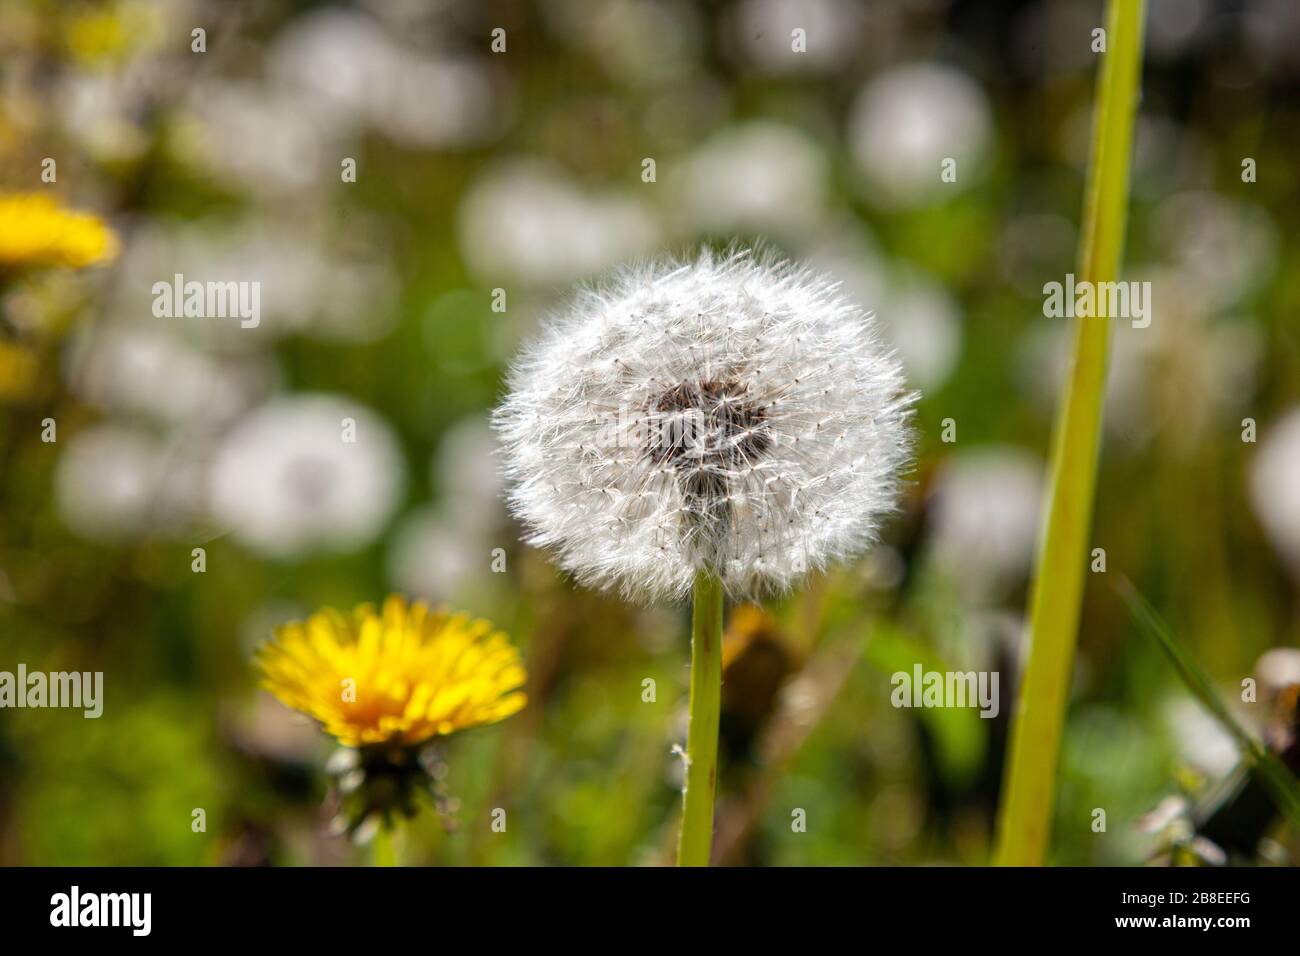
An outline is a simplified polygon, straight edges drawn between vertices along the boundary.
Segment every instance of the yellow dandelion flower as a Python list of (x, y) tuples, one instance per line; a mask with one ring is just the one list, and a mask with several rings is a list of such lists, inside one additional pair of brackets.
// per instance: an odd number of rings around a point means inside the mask
[(519, 711), (527, 700), (519, 689), (527, 678), (516, 648), (488, 622), (391, 596), (378, 613), (370, 603), (358, 606), (349, 617), (329, 607), (300, 622), (292, 622), (276, 630), (275, 639), (260, 647), (257, 658), (265, 687), (288, 706), (312, 717), (344, 745), (353, 747), (384, 743), (405, 746), (477, 725), (496, 722)]
[(108, 261), (116, 255), (118, 246), (116, 236), (106, 224), (95, 215), (64, 209), (50, 196), (37, 193), (0, 195), (0, 270), (35, 267), (58, 266), (77, 268)]

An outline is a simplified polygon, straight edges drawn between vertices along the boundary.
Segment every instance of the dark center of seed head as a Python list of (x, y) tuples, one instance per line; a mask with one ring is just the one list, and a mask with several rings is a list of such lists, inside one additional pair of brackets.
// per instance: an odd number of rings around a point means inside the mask
[(745, 386), (737, 382), (710, 381), (677, 384), (663, 392), (651, 405), (648, 450), (653, 462), (669, 464), (680, 471), (718, 471), (737, 467), (761, 457), (772, 445), (765, 407), (755, 401)]

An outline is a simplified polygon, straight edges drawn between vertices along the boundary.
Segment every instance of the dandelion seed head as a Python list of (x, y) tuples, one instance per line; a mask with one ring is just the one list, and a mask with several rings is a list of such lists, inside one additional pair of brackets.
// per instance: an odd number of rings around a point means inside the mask
[(1256, 513), (1265, 532), (1277, 550), (1289, 564), (1293, 573), (1300, 579), (1300, 483), (1295, 479), (1300, 467), (1300, 407), (1292, 409), (1263, 431), (1258, 452), (1251, 464), (1250, 489)]
[(822, 275), (763, 254), (741, 250), (702, 254), (692, 262), (669, 261), (628, 266), (603, 285), (585, 289), (523, 352), (511, 374), (508, 395), (496, 412), (512, 511), (526, 527), (528, 543), (553, 550), (558, 564), (585, 584), (641, 602), (685, 597), (699, 571), (715, 572), (735, 600), (789, 589), (807, 574), (862, 552), (876, 537), (880, 520), (894, 505), (902, 468), (910, 453), (910, 396), (897, 358), (878, 342), (873, 320)]

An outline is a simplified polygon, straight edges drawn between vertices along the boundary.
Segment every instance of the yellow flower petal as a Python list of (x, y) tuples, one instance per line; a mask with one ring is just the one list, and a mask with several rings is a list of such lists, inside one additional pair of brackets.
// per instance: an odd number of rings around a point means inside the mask
[(38, 193), (0, 195), (0, 270), (59, 266), (77, 268), (108, 261), (116, 255), (118, 247), (116, 236), (103, 221), (94, 215), (64, 209), (49, 195)]
[(349, 747), (380, 743), (416, 744), (431, 737), (501, 720), (525, 707), (526, 697), (520, 690), (527, 676), (515, 646), (489, 623), (392, 596), (377, 611), (372, 604), (358, 606), (349, 617), (329, 608), (277, 629), (275, 637), (255, 654), (263, 685), (288, 706), (317, 719), (327, 731)]

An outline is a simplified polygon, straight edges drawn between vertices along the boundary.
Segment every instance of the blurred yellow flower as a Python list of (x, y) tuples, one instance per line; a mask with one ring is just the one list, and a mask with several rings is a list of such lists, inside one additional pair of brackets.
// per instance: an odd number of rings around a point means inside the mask
[(0, 402), (22, 402), (30, 398), (35, 392), (38, 379), (38, 363), (36, 357), (30, 350), (16, 344), (0, 341)]
[(102, 220), (92, 214), (63, 209), (51, 196), (35, 193), (0, 194), (0, 270), (32, 267), (59, 266), (76, 268), (107, 261), (115, 256), (118, 248), (116, 236)]
[(90, 64), (116, 64), (124, 61), (141, 51), (156, 47), (160, 37), (166, 30), (166, 17), (159, 14), (155, 0), (111, 0), (100, 7), (69, 8), (59, 31), (64, 47), (75, 61)]
[(489, 622), (391, 596), (378, 613), (370, 603), (358, 606), (349, 617), (329, 607), (300, 622), (293, 622), (277, 629), (275, 639), (260, 647), (257, 656), (264, 686), (288, 706), (319, 720), (325, 730), (347, 747), (383, 743), (409, 745), (477, 725), (496, 722), (521, 710), (527, 699), (519, 690), (527, 678), (517, 651), (503, 632), (495, 631)]
[(113, 10), (90, 10), (71, 17), (64, 30), (64, 40), (68, 50), (78, 59), (90, 61), (110, 58), (121, 55), (128, 49), (129, 39), (126, 24)]

